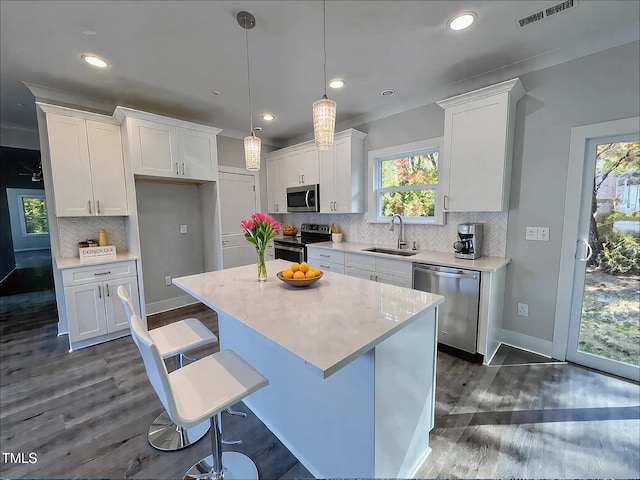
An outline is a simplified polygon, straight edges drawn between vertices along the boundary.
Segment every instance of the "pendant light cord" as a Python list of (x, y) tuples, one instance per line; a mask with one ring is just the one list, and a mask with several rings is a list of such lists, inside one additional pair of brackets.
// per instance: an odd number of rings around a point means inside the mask
[(251, 92), (250, 69), (249, 55), (248, 34), (248, 29), (246, 24), (247, 20), (245, 16), (245, 27), (244, 25), (245, 32), (246, 48), (247, 66), (248, 88), (248, 95), (250, 119), (251, 134), (255, 136), (253, 128), (252, 119), (252, 111)]
[(324, 95), (326, 99), (327, 78), (326, 73), (326, 0), (323, 0), (323, 38), (324, 60), (323, 66), (324, 74)]

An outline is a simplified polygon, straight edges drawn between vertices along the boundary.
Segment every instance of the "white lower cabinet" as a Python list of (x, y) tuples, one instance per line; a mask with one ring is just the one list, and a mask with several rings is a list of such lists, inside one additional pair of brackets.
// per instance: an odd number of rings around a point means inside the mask
[(344, 252), (334, 251), (328, 249), (318, 248), (313, 248), (307, 245), (307, 263), (312, 267), (314, 267), (324, 271), (329, 271), (344, 274)]
[(63, 271), (63, 279), (69, 334), (69, 339), (71, 350), (96, 344), (129, 334), (129, 326), (127, 317), (117, 295), (118, 287), (122, 285), (126, 288), (137, 312), (141, 311), (139, 307), (138, 285), (135, 262), (126, 262), (87, 267), (70, 268)]
[(345, 274), (353, 276), (363, 278), (378, 282), (400, 286), (407, 288), (412, 288), (412, 263), (407, 261), (378, 257), (364, 254), (348, 253), (344, 253)]

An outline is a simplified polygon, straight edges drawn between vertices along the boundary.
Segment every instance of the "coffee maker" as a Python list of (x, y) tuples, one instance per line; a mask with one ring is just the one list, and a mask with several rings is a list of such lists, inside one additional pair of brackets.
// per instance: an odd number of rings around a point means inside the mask
[(466, 259), (476, 259), (481, 256), (483, 236), (483, 224), (479, 223), (463, 223), (458, 225), (458, 241), (455, 242), (453, 246), (455, 250), (455, 258)]

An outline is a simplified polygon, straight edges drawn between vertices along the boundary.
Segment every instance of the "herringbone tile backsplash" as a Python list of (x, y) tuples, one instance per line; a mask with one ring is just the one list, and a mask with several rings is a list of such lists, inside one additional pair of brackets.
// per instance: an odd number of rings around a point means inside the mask
[(60, 255), (63, 257), (79, 257), (78, 242), (89, 239), (98, 239), (98, 230), (104, 227), (107, 231), (107, 239), (109, 245), (115, 245), (118, 253), (127, 251), (124, 217), (103, 217), (64, 217), (58, 218), (58, 227), (60, 243)]
[[(483, 230), (484, 237), (482, 255), (488, 256), (506, 257), (506, 244), (508, 212), (482, 213), (448, 213), (446, 225), (405, 225), (405, 237), (410, 247), (415, 240), (418, 249), (442, 252), (453, 252), (453, 244), (457, 239), (457, 224), (468, 222), (484, 223)], [(344, 233), (343, 241), (347, 241), (378, 245), (395, 246), (398, 234), (397, 227), (393, 233), (389, 229), (389, 224), (368, 223), (364, 214), (336, 214), (299, 213), (295, 214), (284, 214), (274, 216), (281, 222), (295, 225), (299, 228), (301, 223), (335, 224), (340, 231)]]

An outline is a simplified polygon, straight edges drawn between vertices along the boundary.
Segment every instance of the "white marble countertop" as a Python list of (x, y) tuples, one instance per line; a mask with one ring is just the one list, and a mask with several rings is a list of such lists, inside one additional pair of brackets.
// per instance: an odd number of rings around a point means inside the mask
[(134, 260), (138, 259), (137, 255), (127, 252), (125, 252), (116, 254), (116, 258), (104, 258), (80, 260), (78, 257), (55, 257), (56, 265), (59, 270), (84, 266), (99, 265)]
[[(338, 243), (330, 242), (322, 242), (307, 245), (308, 248), (321, 248), (353, 253), (363, 254), (412, 262), (473, 269), (472, 270), (494, 272), (505, 267), (511, 262), (511, 258), (485, 256), (474, 260), (470, 260), (455, 258), (454, 253), (450, 253), (422, 250), (418, 250), (416, 255), (408, 256), (394, 255), (379, 253), (362, 251), (363, 249), (375, 247), (388, 248), (394, 248), (388, 246), (367, 244), (350, 242), (342, 242)], [(406, 249), (407, 252), (413, 252), (410, 249)]]
[(173, 279), (173, 283), (214, 310), (224, 312), (297, 356), (317, 369), (325, 379), (413, 321), (419, 313), (443, 302), (442, 296), (348, 276), (332, 272), (324, 272), (323, 278), (307, 288), (294, 288), (279, 280), (275, 274), (289, 267), (292, 263), (282, 260), (267, 261), (268, 281), (263, 283), (257, 282), (257, 268), (256, 264)]

